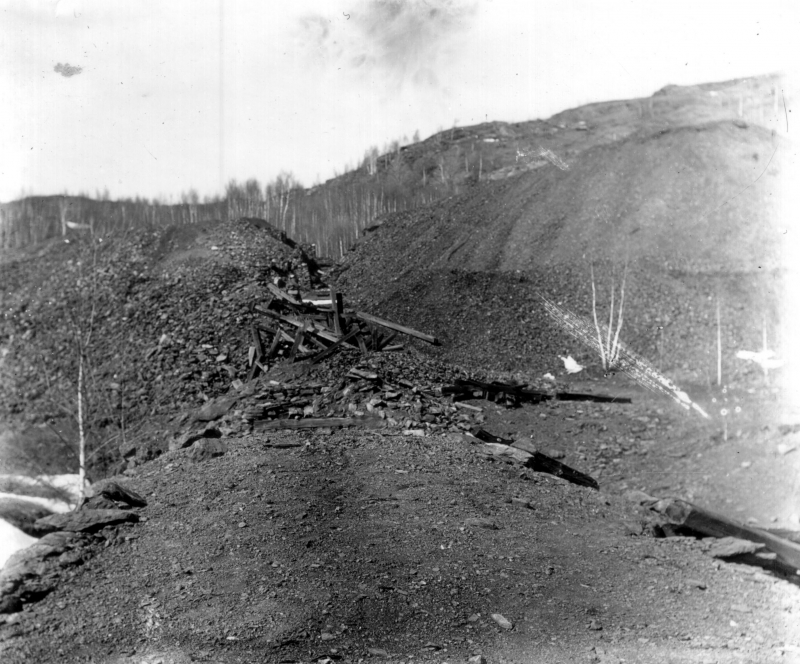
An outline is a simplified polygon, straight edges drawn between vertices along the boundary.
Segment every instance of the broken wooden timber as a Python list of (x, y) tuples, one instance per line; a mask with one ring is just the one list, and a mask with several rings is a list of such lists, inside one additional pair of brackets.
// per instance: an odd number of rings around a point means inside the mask
[(397, 331), (410, 336), (418, 338), (434, 345), (440, 345), (438, 340), (434, 337), (418, 331), (363, 312), (356, 312), (355, 316), (363, 321), (370, 322), (383, 327)]
[(310, 360), (310, 364), (315, 364), (331, 355), (339, 349), (347, 341), (359, 333), (359, 327), (354, 327), (350, 332), (337, 340), (329, 347), (325, 350), (312, 357)]
[(544, 472), (559, 477), (568, 481), (582, 486), (586, 486), (598, 490), (599, 486), (596, 480), (590, 476), (560, 462), (538, 451), (533, 444), (528, 441), (520, 440), (513, 443), (514, 447), (521, 449), (530, 453), (532, 457), (526, 466), (538, 472)]
[(580, 401), (600, 403), (615, 403), (628, 404), (632, 403), (632, 399), (627, 397), (617, 397), (602, 395), (562, 392), (556, 392), (555, 398), (559, 401)]
[(319, 327), (312, 321), (300, 319), (289, 316), (273, 311), (264, 309), (265, 308), (256, 305), (255, 310), (259, 313), (266, 315), (272, 318), (289, 324), (295, 327), (301, 327), (304, 323), (308, 324), (306, 332), (320, 337), (331, 342), (336, 342), (339, 338), (336, 334), (326, 329)]
[(282, 419), (263, 421), (255, 421), (254, 428), (258, 430), (289, 429), (341, 428), (352, 427), (375, 429), (382, 428), (386, 426), (385, 420), (373, 417), (367, 418), (320, 418), (290, 419)]
[(267, 286), (268, 290), (273, 293), (274, 296), (286, 302), (300, 307), (304, 306), (303, 303), (292, 296), (288, 293), (282, 290), (275, 285), (268, 282)]
[(251, 325), (251, 335), (255, 352), (247, 377), (246, 381), (249, 382), (257, 376), (262, 367), (261, 362), (264, 358), (265, 352), (259, 331), (255, 325)]
[(299, 327), (296, 333), (291, 350), (290, 349), (289, 359), (293, 361), (295, 358), (302, 342), (304, 338), (307, 326), (305, 322), (301, 327)]
[(331, 305), (333, 310), (333, 322), (334, 330), (337, 335), (342, 335), (345, 331), (344, 322), (342, 317), (343, 313), (343, 298), (341, 293), (337, 292), (332, 288), (330, 292)]
[(742, 524), (722, 515), (706, 510), (686, 501), (674, 498), (660, 501), (653, 508), (668, 518), (670, 523), (706, 536), (717, 537), (733, 537), (763, 544), (771, 551), (776, 554), (779, 561), (800, 571), (800, 545), (762, 530)]
[(557, 392), (553, 395), (545, 392), (530, 389), (524, 384), (517, 385), (498, 382), (488, 383), (471, 379), (456, 379), (455, 384), (450, 386), (443, 386), (442, 395), (454, 395), (464, 398), (470, 398), (474, 396), (474, 392), (480, 391), (484, 393), (485, 398), (492, 397), (492, 401), (503, 395), (522, 402), (538, 403), (549, 400), (568, 401), (581, 401), (601, 403), (632, 403), (631, 398), (567, 392)]
[[(508, 456), (517, 460), (524, 459), (521, 463), (525, 466), (535, 471), (550, 474), (575, 484), (599, 490), (599, 485), (595, 479), (560, 462), (538, 451), (532, 443), (523, 440), (517, 441), (496, 436), (476, 426), (471, 432), (473, 436), (486, 443), (495, 445), (499, 444), (504, 446), (513, 448), (513, 450), (502, 450), (504, 456)], [(492, 447), (488, 449), (500, 450), (500, 448)]]
[(255, 325), (251, 325), (251, 334), (254, 345), (256, 349), (256, 359), (261, 359), (265, 354), (264, 347), (258, 330)]
[(470, 379), (456, 379), (455, 385), (442, 387), (442, 395), (453, 394), (464, 398), (469, 398), (473, 396), (473, 391), (482, 391), (486, 398), (490, 397), (495, 400), (502, 395), (510, 398), (514, 401), (520, 401), (536, 403), (553, 398), (549, 393), (527, 389), (527, 384), (509, 384), (497, 382), (488, 383)]

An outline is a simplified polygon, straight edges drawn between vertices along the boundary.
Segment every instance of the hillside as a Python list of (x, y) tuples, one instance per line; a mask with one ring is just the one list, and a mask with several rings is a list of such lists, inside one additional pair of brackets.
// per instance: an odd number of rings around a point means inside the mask
[[(782, 213), (784, 161), (791, 149), (787, 141), (765, 127), (740, 120), (708, 120), (717, 111), (715, 96), (706, 108), (701, 102), (708, 89), (666, 93), (695, 102), (668, 123), (651, 122), (611, 141), (597, 108), (589, 107), (596, 124), (585, 128), (586, 144), (558, 154), (565, 166), (547, 162), (424, 208), (385, 217), (382, 224), (364, 237), (336, 270), (336, 277), (345, 291), (387, 315), (400, 316), (448, 341), (441, 352), (453, 360), (475, 366), (490, 364), (503, 370), (547, 371), (556, 355), (568, 349), (585, 363), (598, 362), (552, 324), (540, 305), (542, 294), (591, 319), (591, 269), (595, 271), (600, 316), (606, 316), (612, 282), (618, 295), (623, 272), (628, 269), (623, 339), (653, 362), (694, 382), (709, 383), (716, 374), (716, 304), (719, 299), (724, 353), (723, 368), (728, 381), (742, 378), (753, 369), (733, 356), (738, 349), (759, 349), (766, 325), (770, 347), (780, 352), (782, 294), (787, 237)], [(619, 113), (610, 115), (616, 127)], [(591, 139), (596, 131), (606, 139)]]

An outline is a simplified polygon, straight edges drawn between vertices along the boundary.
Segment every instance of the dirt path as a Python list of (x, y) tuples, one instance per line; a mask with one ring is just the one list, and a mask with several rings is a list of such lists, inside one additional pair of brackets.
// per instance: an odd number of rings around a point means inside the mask
[[(460, 662), (480, 653), (489, 662), (745, 662), (800, 661), (800, 588), (756, 569), (712, 560), (695, 539), (635, 537), (638, 514), (620, 495), (621, 487), (689, 491), (698, 474), (685, 481), (689, 452), (711, 464), (732, 455), (698, 448), (705, 432), (662, 403), (647, 399), (635, 405), (567, 404), (506, 411), (484, 403), (489, 431), (532, 433), (543, 450), (562, 451), (568, 464), (600, 474), (601, 492), (570, 485), (549, 476), (486, 460), (462, 434), (450, 434), (421, 438), (373, 433), (251, 435), (230, 440), (227, 455), (197, 463), (186, 449), (167, 454), (124, 481), (149, 500), (144, 523), (99, 533), (83, 565), (68, 571), (57, 590), (0, 626), (0, 653), (3, 662), (305, 662), (326, 659), (346, 661)], [(762, 475), (771, 457), (764, 455), (745, 470)], [(715, 484), (704, 493), (702, 481), (694, 491), (696, 500), (720, 494)], [(687, 446), (685, 457), (673, 455), (680, 440)], [(686, 428), (693, 428), (695, 439), (685, 439)], [(722, 472), (719, 485), (732, 478)]]

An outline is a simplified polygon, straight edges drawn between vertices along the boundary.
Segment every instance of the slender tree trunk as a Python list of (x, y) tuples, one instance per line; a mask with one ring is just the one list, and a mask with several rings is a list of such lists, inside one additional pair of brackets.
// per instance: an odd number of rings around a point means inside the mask
[(82, 344), (81, 343), (79, 359), (78, 388), (77, 398), (78, 402), (79, 449), (79, 473), (80, 499), (82, 500), (85, 495), (85, 485), (86, 477), (85, 473), (86, 447), (84, 423), (84, 405), (83, 401), (84, 381), (84, 361)]
[(722, 385), (722, 357), (721, 334), (721, 324), (720, 303), (719, 296), (717, 299), (716, 315), (717, 329), (717, 384)]

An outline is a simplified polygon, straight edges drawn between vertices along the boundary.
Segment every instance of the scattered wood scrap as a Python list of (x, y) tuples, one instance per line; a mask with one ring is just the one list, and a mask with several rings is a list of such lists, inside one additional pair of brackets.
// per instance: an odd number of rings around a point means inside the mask
[(742, 524), (727, 517), (704, 509), (680, 499), (665, 499), (657, 503), (653, 509), (664, 515), (671, 524), (681, 527), (684, 531), (700, 535), (720, 538), (731, 537), (762, 544), (770, 551), (776, 555), (778, 561), (796, 570), (800, 570), (800, 544), (788, 540), (763, 530)]
[(486, 443), (482, 449), (496, 456), (504, 456), (510, 458), (535, 471), (553, 475), (575, 484), (599, 490), (599, 485), (595, 479), (560, 462), (538, 451), (533, 444), (527, 441), (516, 441), (496, 436), (480, 428), (475, 427), (471, 432), (474, 437)]

